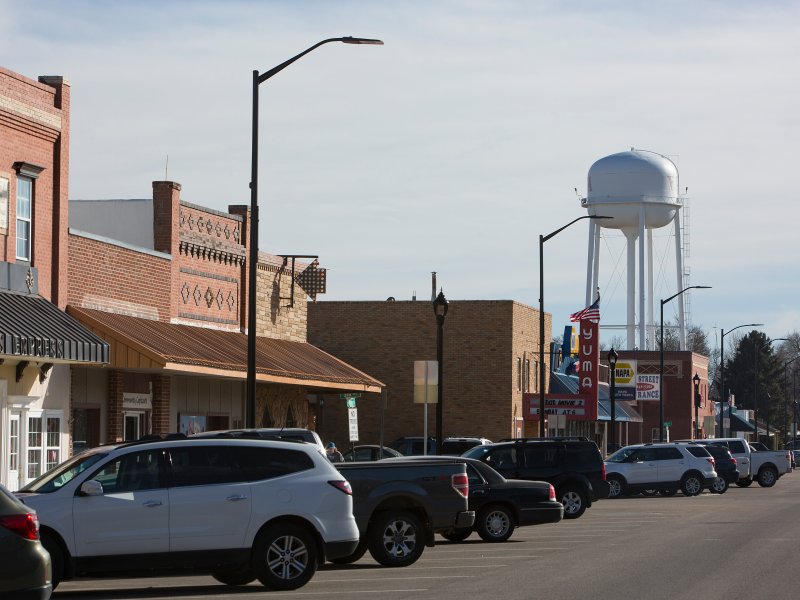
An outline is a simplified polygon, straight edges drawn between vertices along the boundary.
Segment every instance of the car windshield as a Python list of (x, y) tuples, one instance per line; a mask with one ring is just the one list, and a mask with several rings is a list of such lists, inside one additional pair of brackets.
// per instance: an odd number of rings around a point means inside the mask
[(31, 482), (19, 491), (24, 492), (51, 493), (56, 491), (75, 477), (108, 455), (107, 453), (95, 452), (91, 453), (82, 453), (75, 456)]
[(614, 453), (605, 459), (606, 462), (610, 462), (619, 463), (624, 462), (638, 449), (635, 447), (624, 447)]
[(476, 446), (468, 450), (462, 454), (463, 457), (476, 459), (481, 460), (485, 457), (491, 446), (487, 445), (483, 445), (479, 446)]

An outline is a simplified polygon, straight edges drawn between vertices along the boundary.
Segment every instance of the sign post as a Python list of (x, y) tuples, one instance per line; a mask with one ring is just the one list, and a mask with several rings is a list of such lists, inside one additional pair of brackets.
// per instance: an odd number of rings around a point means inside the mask
[(428, 420), (427, 407), (429, 403), (437, 404), (438, 392), (438, 361), (414, 361), (414, 403), (424, 403), (423, 448), (423, 454), (427, 456), (428, 441)]

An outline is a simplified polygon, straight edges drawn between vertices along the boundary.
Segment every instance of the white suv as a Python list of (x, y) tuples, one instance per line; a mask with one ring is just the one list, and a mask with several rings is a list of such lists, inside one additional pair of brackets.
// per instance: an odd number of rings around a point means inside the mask
[(97, 447), (75, 456), (20, 490), (16, 496), (36, 510), (40, 518), (42, 543), (52, 556), (54, 588), (62, 578), (120, 571), (143, 573), (159, 569), (187, 569), (210, 573), (221, 583), (240, 586), (257, 579), (268, 588), (279, 590), (296, 589), (308, 582), (322, 562), (354, 553), (360, 537), (352, 512), (352, 492), (349, 484), (314, 445), (291, 442), (242, 439), (176, 439), (156, 441), (143, 441)]
[(687, 497), (700, 494), (704, 488), (710, 487), (717, 475), (714, 469), (715, 461), (705, 448), (693, 445), (672, 443), (649, 443), (627, 446), (622, 448), (607, 458), (605, 462), (607, 480), (610, 487), (610, 498), (616, 498), (626, 494), (641, 493), (651, 494), (658, 490), (664, 496), (674, 495), (679, 488)]

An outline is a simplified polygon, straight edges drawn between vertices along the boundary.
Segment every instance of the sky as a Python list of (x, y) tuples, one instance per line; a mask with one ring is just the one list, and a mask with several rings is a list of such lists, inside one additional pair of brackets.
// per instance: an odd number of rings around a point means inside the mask
[[(328, 271), (328, 290), (319, 300), (430, 300), (432, 272), (449, 300), (513, 300), (539, 307), (539, 239), (585, 213), (580, 204), (590, 166), (600, 158), (635, 147), (661, 153), (675, 161), (687, 196), (690, 284), (713, 287), (691, 292), (691, 323), (706, 330), (713, 348), (720, 333), (751, 322), (773, 339), (800, 329), (800, 275), (796, 163), (800, 153), (800, 1), (502, 1), (498, 0), (84, 1), (0, 1), (0, 66), (27, 76), (64, 75), (71, 83), (70, 199), (151, 198), (151, 181), (168, 179), (182, 184), (182, 200), (224, 211), (230, 204), (249, 204), (253, 70), (264, 72), (326, 38), (350, 36), (382, 39), (385, 46), (324, 44), (259, 87), (259, 249), (276, 254), (317, 254)], [(544, 252), (545, 310), (553, 314), (555, 336), (585, 302), (588, 221), (582, 220), (547, 241)], [(626, 300), (623, 244), (618, 231), (608, 230), (602, 244), (600, 275), (602, 323), (624, 324)], [(656, 231), (656, 321), (660, 300), (677, 293), (671, 227)], [(665, 305), (665, 321), (676, 321), (677, 302)], [(606, 329), (603, 340), (624, 334)]]

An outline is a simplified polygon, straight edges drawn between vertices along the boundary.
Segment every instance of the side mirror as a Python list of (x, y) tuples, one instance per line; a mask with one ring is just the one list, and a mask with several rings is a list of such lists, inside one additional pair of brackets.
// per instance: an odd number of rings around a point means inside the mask
[(95, 480), (90, 480), (83, 483), (80, 487), (80, 495), (85, 496), (100, 496), (104, 493), (102, 484)]

